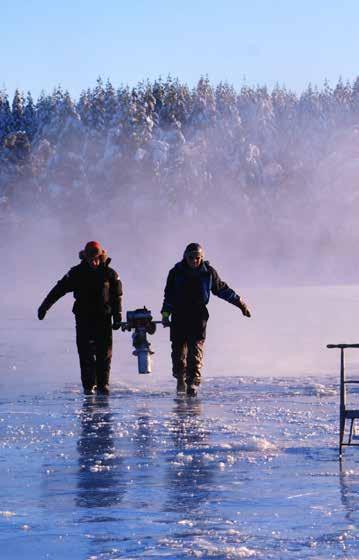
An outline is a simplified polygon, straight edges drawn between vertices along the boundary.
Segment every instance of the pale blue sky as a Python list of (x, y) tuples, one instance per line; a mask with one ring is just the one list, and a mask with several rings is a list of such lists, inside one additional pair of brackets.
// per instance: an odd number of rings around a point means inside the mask
[(99, 74), (105, 80), (109, 77), (115, 87), (124, 84), (135, 85), (139, 80), (171, 74), (192, 85), (204, 74), (208, 74), (212, 82), (227, 81), (238, 87), (242, 85), (244, 75), (249, 85), (265, 84), (272, 88), (277, 82), (300, 93), (310, 82), (321, 86), (326, 77), (333, 86), (340, 76), (351, 81), (359, 74), (359, 0), (180, 0), (56, 0), (0, 0), (0, 88), (5, 87), (11, 96), (17, 87), (24, 91), (30, 90), (36, 99), (42, 89), (49, 93), (59, 83), (77, 98), (82, 89), (93, 87)]

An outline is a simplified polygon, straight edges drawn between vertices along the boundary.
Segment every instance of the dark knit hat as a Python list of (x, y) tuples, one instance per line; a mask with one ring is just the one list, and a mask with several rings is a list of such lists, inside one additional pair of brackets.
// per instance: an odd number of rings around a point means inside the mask
[(201, 245), (197, 243), (190, 243), (186, 248), (184, 252), (184, 257), (189, 256), (193, 256), (197, 255), (203, 258), (204, 258), (204, 251)]

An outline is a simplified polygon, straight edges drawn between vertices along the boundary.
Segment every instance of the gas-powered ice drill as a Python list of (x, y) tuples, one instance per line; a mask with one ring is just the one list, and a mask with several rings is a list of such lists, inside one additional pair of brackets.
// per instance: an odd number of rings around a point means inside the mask
[(127, 311), (126, 316), (127, 321), (120, 324), (123, 331), (127, 330), (129, 331), (133, 330), (132, 337), (132, 342), (135, 349), (132, 354), (138, 357), (138, 370), (140, 374), (147, 374), (152, 372), (152, 360), (151, 356), (155, 353), (150, 348), (151, 344), (147, 339), (147, 334), (154, 334), (156, 330), (156, 324), (163, 322), (161, 321), (154, 321), (150, 310), (145, 307), (131, 311)]

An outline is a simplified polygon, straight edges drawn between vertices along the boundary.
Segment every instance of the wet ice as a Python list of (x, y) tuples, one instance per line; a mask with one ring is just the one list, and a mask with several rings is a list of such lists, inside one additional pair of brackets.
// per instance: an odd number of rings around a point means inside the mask
[(69, 384), (63, 389), (52, 389), (36, 395), (28, 393), (3, 396), (0, 406), (2, 503), (0, 521), (1, 546), (7, 558), (66, 558), (101, 559), (159, 557), (176, 558), (354, 558), (358, 552), (359, 456), (349, 448), (343, 468), (339, 468), (337, 449), (337, 380), (307, 378), (295, 383), (290, 379), (234, 378), (205, 379), (200, 399), (175, 398), (169, 381), (160, 392), (145, 385), (142, 390), (115, 383), (111, 397), (82, 397), (79, 384)]

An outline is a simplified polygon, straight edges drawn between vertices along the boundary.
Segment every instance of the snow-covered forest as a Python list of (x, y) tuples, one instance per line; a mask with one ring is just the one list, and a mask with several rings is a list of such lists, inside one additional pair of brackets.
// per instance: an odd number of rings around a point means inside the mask
[(331, 250), (333, 243), (356, 242), (359, 234), (356, 224), (359, 202), (359, 78), (352, 84), (339, 81), (333, 89), (326, 83), (320, 89), (309, 86), (300, 96), (279, 86), (270, 91), (265, 87), (244, 86), (238, 91), (226, 83), (212, 85), (208, 78), (201, 78), (194, 89), (170, 77), (165, 80), (141, 83), (133, 89), (125, 86), (115, 89), (111, 83), (98, 79), (95, 87), (82, 92), (77, 102), (59, 86), (51, 95), (43, 93), (35, 102), (31, 95), (16, 91), (12, 100), (5, 91), (0, 92), (0, 215), (3, 222), (10, 217), (41, 215), (52, 211), (68, 220), (80, 216), (84, 219), (98, 209), (110, 220), (112, 214), (127, 227), (153, 221), (171, 222), (204, 219), (210, 224), (242, 224), (246, 231), (243, 243), (261, 226), (263, 232), (271, 231), (271, 239), (291, 239), (293, 244), (305, 244)]

